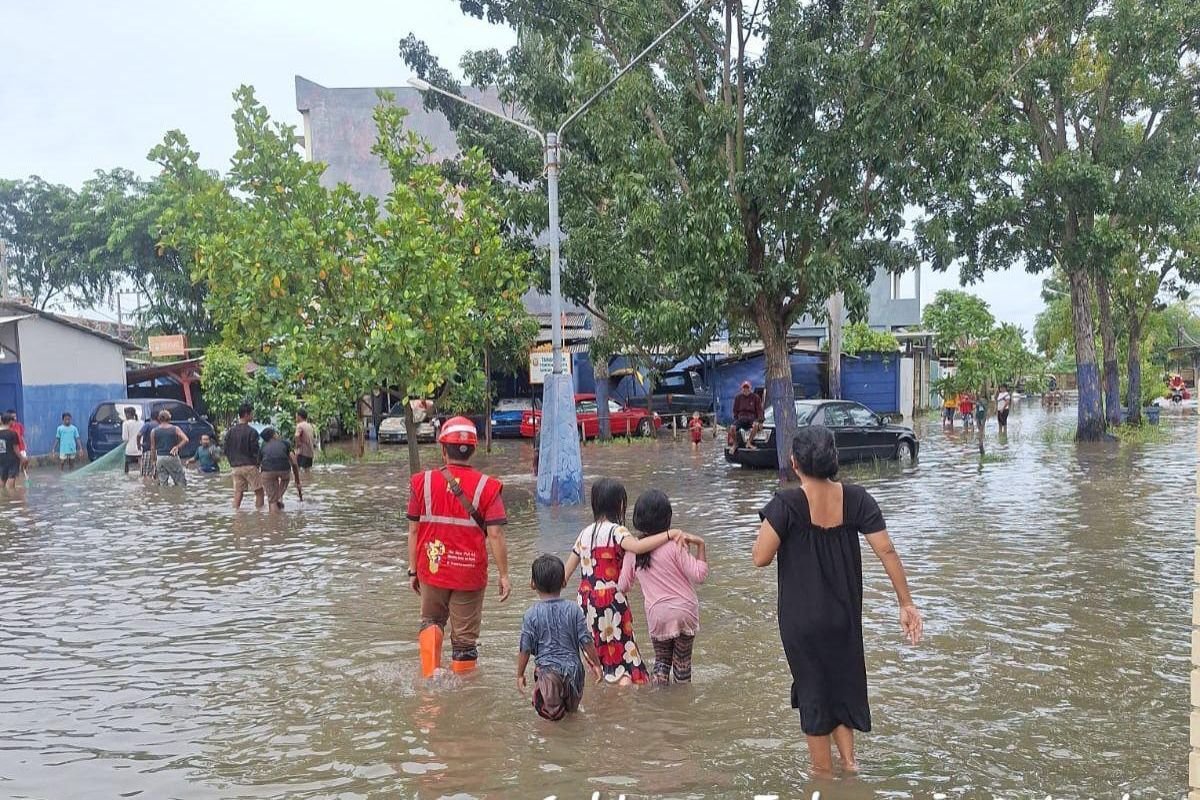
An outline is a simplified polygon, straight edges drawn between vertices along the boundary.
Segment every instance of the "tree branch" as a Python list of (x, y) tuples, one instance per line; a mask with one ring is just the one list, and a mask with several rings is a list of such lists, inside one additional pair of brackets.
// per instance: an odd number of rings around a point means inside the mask
[[(685, 195), (690, 195), (690, 185), (686, 177), (674, 155), (673, 149), (668, 142), (664, 131), (657, 115), (649, 104), (643, 106), (643, 114), (657, 137), (666, 150), (672, 167), (681, 190)], [(606, 46), (617, 60), (618, 70), (623, 68), (628, 63), (621, 53), (597, 10), (596, 23)]]

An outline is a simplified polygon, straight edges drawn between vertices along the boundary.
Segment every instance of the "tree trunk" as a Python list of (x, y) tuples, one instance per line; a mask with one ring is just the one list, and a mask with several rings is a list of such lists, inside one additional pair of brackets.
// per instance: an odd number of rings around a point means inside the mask
[(420, 457), (417, 439), (417, 425), (410, 400), (405, 397), (405, 424), (407, 444), (409, 458), (410, 474), (415, 475), (421, 471)]
[(609, 397), (609, 365), (607, 357), (593, 356), (593, 374), (595, 385), (599, 431), (598, 436), (599, 441), (610, 441), (612, 437), (611, 430), (611, 424), (608, 405)]
[(1129, 425), (1140, 425), (1142, 421), (1141, 414), (1142, 405), (1141, 396), (1141, 388), (1142, 378), (1141, 371), (1140, 344), (1142, 336), (1142, 320), (1134, 313), (1129, 319), (1127, 369), (1128, 383), (1127, 403), (1129, 411), (1128, 420)]
[(791, 468), (792, 441), (796, 431), (794, 392), (785, 326), (777, 314), (769, 313), (766, 300), (760, 297), (755, 301), (755, 321), (764, 345), (764, 354), (766, 365), (766, 393), (774, 411), (777, 464), (781, 481), (794, 480), (795, 476)]
[(1077, 441), (1097, 441), (1103, 438), (1105, 431), (1105, 422), (1099, 372), (1096, 360), (1095, 343), (1095, 328), (1092, 317), (1088, 276), (1081, 270), (1075, 270), (1068, 274), (1072, 306), (1072, 317), (1078, 390)]
[(827, 301), (827, 309), (829, 317), (829, 342), (828, 387), (829, 397), (833, 399), (842, 399), (841, 373), (842, 335), (844, 310), (844, 298), (841, 292), (837, 292)]
[(1107, 276), (1099, 274), (1093, 279), (1098, 303), (1099, 321), (1103, 352), (1103, 378), (1105, 411), (1107, 423), (1111, 427), (1119, 426), (1121, 421), (1121, 410), (1117, 345), (1112, 312), (1111, 292)]
[(485, 390), (484, 425), (485, 429), (485, 452), (489, 454), (492, 452), (492, 405), (493, 407), (491, 380), (490, 379), (490, 354), (489, 349), (485, 347), (483, 361), (484, 370)]

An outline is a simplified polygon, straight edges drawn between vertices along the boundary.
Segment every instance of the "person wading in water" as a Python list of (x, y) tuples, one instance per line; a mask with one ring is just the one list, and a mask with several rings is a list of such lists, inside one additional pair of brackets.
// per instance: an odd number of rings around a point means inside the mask
[(419, 645), (422, 677), (431, 677), (440, 666), (445, 626), (449, 623), (452, 651), (451, 667), (456, 674), (473, 671), (478, 658), (477, 644), (488, 577), (488, 549), (499, 572), (499, 600), (504, 603), (511, 593), (506, 543), (503, 527), (507, 522), (501, 482), (468, 466), (478, 442), (476, 426), (466, 417), (452, 417), (441, 427), (438, 437), (445, 464), (437, 469), (424, 471), (412, 476), (407, 514), (410, 587), (420, 595), (420, 622)]

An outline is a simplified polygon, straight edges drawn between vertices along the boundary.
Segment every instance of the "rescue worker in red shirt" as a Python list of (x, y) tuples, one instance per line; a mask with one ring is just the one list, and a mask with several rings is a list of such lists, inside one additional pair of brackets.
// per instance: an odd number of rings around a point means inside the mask
[(449, 623), (452, 652), (451, 668), (457, 673), (470, 672), (476, 665), (478, 639), (488, 575), (488, 549), (499, 572), (499, 600), (504, 603), (511, 593), (504, 526), (507, 522), (500, 481), (471, 468), (468, 464), (478, 444), (476, 425), (464, 417), (453, 417), (441, 426), (438, 438), (446, 465), (412, 476), (407, 514), (410, 587), (421, 596), (419, 646), (422, 676), (429, 677), (440, 667), (444, 632)]

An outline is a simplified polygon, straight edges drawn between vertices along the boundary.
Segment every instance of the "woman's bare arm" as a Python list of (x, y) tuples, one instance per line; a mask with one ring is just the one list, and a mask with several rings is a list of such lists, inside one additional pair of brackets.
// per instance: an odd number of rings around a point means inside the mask
[(778, 534), (769, 522), (765, 520), (761, 523), (757, 538), (753, 546), (752, 553), (753, 562), (756, 567), (765, 567), (771, 564), (777, 553), (781, 543)]
[(923, 624), (920, 614), (913, 602), (907, 580), (906, 572), (887, 531), (882, 531), (866, 535), (866, 540), (882, 564), (893, 586), (901, 611), (901, 627), (906, 636), (913, 645), (921, 640)]

